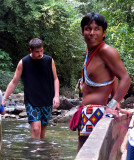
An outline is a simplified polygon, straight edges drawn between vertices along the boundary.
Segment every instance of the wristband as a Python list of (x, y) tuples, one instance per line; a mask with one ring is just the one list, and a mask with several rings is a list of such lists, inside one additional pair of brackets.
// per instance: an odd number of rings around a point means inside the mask
[(107, 107), (112, 108), (110, 109), (115, 109), (115, 107), (116, 107), (118, 103), (115, 99), (111, 99), (111, 101), (109, 101), (108, 105), (107, 103)]

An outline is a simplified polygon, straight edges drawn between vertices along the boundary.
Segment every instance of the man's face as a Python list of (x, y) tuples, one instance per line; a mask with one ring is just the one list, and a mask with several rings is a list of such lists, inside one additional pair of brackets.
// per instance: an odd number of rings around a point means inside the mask
[(43, 51), (44, 51), (43, 47), (39, 48), (34, 48), (34, 50), (31, 50), (30, 48), (31, 56), (34, 60), (35, 59), (41, 59), (43, 55)]
[(92, 21), (92, 22), (84, 27), (84, 30), (82, 34), (84, 36), (85, 42), (86, 42), (88, 47), (91, 48), (93, 48), (100, 44), (103, 40), (103, 36), (104, 38), (106, 34), (106, 31), (103, 31), (103, 30), (102, 26), (98, 26), (95, 22), (96, 21)]

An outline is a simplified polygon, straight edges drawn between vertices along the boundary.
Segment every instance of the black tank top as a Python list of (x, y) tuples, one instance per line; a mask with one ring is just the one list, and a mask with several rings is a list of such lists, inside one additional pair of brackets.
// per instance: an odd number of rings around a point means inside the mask
[(30, 55), (28, 55), (22, 58), (23, 66), (22, 79), (24, 86), (24, 102), (25, 104), (29, 103), (34, 106), (48, 106), (52, 105), (52, 101), (54, 96), (54, 79), (52, 69), (52, 59), (51, 57), (47, 55), (43, 55), (43, 57), (42, 58), (37, 60), (30, 57)]

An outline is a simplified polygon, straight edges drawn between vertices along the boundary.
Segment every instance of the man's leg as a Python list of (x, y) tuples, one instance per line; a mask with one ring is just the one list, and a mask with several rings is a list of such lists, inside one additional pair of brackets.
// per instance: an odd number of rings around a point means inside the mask
[(41, 132), (41, 111), (40, 107), (35, 107), (33, 106), (29, 103), (25, 105), (28, 118), (28, 122), (30, 123), (31, 129), (31, 138), (40, 138)]
[(46, 129), (48, 124), (52, 109), (52, 106), (44, 106), (42, 107), (41, 108), (41, 131), (40, 138), (45, 138)]
[(41, 130), (41, 121), (34, 121), (36, 122), (32, 122), (30, 123), (31, 129), (31, 138), (40, 138)]
[(78, 135), (78, 145), (77, 152), (79, 152), (79, 151), (83, 145), (86, 141), (88, 137), (89, 136), (82, 136)]
[(45, 138), (45, 135), (47, 126), (41, 126), (41, 131), (40, 138)]

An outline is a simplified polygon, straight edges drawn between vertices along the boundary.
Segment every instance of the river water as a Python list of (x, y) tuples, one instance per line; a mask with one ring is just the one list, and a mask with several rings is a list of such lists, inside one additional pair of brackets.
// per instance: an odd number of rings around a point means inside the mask
[(77, 132), (73, 132), (68, 128), (68, 124), (61, 124), (51, 125), (47, 127), (46, 136), (46, 138), (41, 140), (39, 139), (31, 139), (30, 136), (30, 128), (29, 124), (25, 121), (19, 120), (2, 120), (2, 144), (1, 149), (0, 160), (74, 160), (76, 156), (77, 152)]

